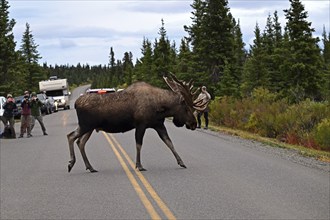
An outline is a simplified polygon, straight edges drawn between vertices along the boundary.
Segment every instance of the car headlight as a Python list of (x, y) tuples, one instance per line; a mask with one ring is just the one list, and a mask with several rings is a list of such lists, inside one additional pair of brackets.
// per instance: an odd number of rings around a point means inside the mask
[(65, 103), (65, 99), (61, 99), (61, 102), (64, 103)]

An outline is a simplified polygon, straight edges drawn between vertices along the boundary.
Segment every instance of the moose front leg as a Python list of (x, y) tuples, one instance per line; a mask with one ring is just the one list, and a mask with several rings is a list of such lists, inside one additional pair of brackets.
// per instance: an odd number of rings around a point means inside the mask
[(137, 152), (136, 153), (136, 168), (140, 171), (146, 171), (146, 169), (144, 169), (141, 163), (141, 150), (143, 141), (143, 137), (145, 133), (145, 127), (137, 127), (135, 132), (136, 148)]
[(167, 146), (172, 152), (176, 159), (178, 164), (182, 167), (185, 168), (187, 168), (178, 154), (174, 148), (174, 146), (171, 140), (168, 135), (166, 128), (163, 124), (162, 126), (156, 127), (155, 129), (160, 137)]

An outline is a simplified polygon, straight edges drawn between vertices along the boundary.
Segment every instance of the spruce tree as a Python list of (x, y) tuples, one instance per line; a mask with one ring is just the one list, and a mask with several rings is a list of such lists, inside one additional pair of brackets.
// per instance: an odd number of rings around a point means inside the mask
[(327, 36), (327, 34), (324, 26), (322, 35), (323, 49), (322, 54), (324, 65), (324, 69), (325, 81), (323, 89), (322, 88), (324, 98), (330, 101), (330, 32)]
[(279, 47), (279, 45), (281, 42), (283, 37), (282, 34), (282, 29), (281, 24), (280, 24), (278, 15), (277, 11), (275, 11), (273, 17), (273, 23), (274, 39), (275, 43), (274, 46), (275, 48)]
[(1, 80), (0, 89), (0, 95), (6, 95), (6, 93), (13, 93), (13, 89), (15, 84), (14, 78), (15, 80), (16, 69), (15, 67), (17, 64), (18, 55), (15, 50), (16, 44), (14, 38), (13, 29), (16, 23), (14, 19), (9, 19), (9, 5), (7, 0), (1, 0), (0, 3), (0, 76)]
[(209, 72), (213, 72), (214, 68), (219, 67), (221, 72), (224, 68), (226, 60), (230, 63), (232, 63), (234, 56), (233, 52), (234, 44), (234, 37), (233, 30), (234, 26), (232, 17), (229, 11), (228, 2), (227, 0), (207, 0), (206, 15), (204, 19), (203, 28), (202, 28), (208, 36), (203, 40), (203, 49), (201, 53), (203, 56), (209, 71)]
[(206, 0), (194, 0), (191, 6), (193, 10), (191, 20), (192, 18), (192, 24), (189, 26), (184, 25), (184, 29), (188, 34), (187, 40), (192, 46), (191, 62), (192, 68), (194, 72), (192, 73), (196, 81), (196, 85), (209, 84), (209, 76), (207, 72), (207, 67), (203, 59), (202, 50), (204, 49), (202, 45), (204, 40), (208, 34), (203, 31), (204, 21), (206, 13)]
[[(114, 47), (110, 47), (109, 58), (109, 65), (108, 63), (109, 70), (109, 79), (108, 79), (110, 83), (112, 83), (115, 76), (115, 54), (113, 48)], [(113, 84), (112, 86), (114, 86)]]
[(171, 51), (172, 49), (169, 41), (167, 35), (164, 25), (164, 22), (162, 18), (161, 23), (161, 27), (159, 30), (159, 36), (160, 36), (158, 40), (156, 39), (154, 44), (153, 61), (154, 66), (153, 64), (154, 69), (153, 70), (154, 76), (151, 83), (156, 86), (160, 87), (164, 86), (163, 79), (162, 77), (167, 75), (171, 70), (170, 68), (171, 64), (175, 63), (176, 62), (170, 58), (174, 58), (171, 56), (172, 52)]
[(34, 38), (31, 29), (30, 31), (30, 26), (27, 22), (26, 25), (26, 29), (23, 35), (20, 50), (22, 56), (25, 62), (25, 64), (28, 74), (26, 80), (28, 84), (28, 86), (27, 90), (39, 91), (38, 90), (38, 82), (45, 78), (45, 74), (42, 69), (38, 63), (39, 59), (41, 59), (41, 57), (37, 49), (38, 45), (34, 42)]
[(142, 56), (141, 58), (137, 60), (134, 70), (135, 79), (139, 81), (142, 81), (149, 82), (153, 75), (152, 73), (153, 65), (153, 50), (151, 44), (151, 42), (146, 38), (144, 38), (143, 41), (141, 51)]
[(177, 59), (176, 71), (178, 78), (179, 78), (185, 81), (188, 81), (194, 77), (191, 75), (192, 71), (192, 54), (189, 46), (189, 42), (184, 38), (182, 38), (181, 41), (179, 48), (179, 51)]
[(241, 95), (240, 86), (242, 82), (243, 67), (245, 62), (246, 62), (246, 50), (244, 49), (245, 45), (243, 41), (243, 36), (240, 27), (240, 21), (238, 20), (237, 24), (235, 20), (233, 17), (234, 30), (233, 28), (234, 42), (233, 48), (234, 54), (234, 60), (232, 66), (232, 74), (234, 79), (234, 83), (233, 88), (234, 88), (233, 92), (233, 96), (238, 97)]
[[(211, 93), (215, 93), (219, 95), (224, 92), (223, 87), (219, 93), (221, 87), (225, 86), (221, 84), (228, 82), (222, 82), (224, 74), (227, 74), (226, 78), (231, 77), (232, 88), (238, 88), (240, 81), (240, 76), (239, 69), (237, 66), (238, 59), (235, 59), (235, 51), (239, 51), (235, 47), (240, 44), (235, 44), (235, 27), (234, 20), (230, 12), (227, 0), (207, 0), (203, 1), (195, 0), (192, 5), (194, 10), (192, 19), (192, 25), (185, 28), (189, 35), (188, 39), (190, 39), (192, 46), (194, 66), (195, 73), (194, 76), (203, 84), (207, 84)], [(232, 89), (227, 90), (232, 92)], [(230, 65), (227, 68), (226, 65)], [(227, 84), (225, 87), (228, 88)]]
[(270, 74), (269, 79), (270, 77), (270, 84), (268, 89), (272, 92), (278, 93), (279, 92), (283, 89), (283, 78), (279, 67), (281, 64), (283, 57), (284, 54), (281, 48), (283, 39), (282, 32), (282, 28), (280, 23), (279, 22), (277, 11), (275, 11), (273, 15), (272, 27), (273, 33), (272, 35), (273, 39), (273, 50), (271, 54), (270, 55), (270, 61), (271, 65)]
[(253, 42), (254, 44), (250, 46), (250, 51), (246, 62), (244, 68), (241, 87), (243, 96), (250, 96), (254, 88), (261, 87), (267, 87), (269, 81), (267, 68), (265, 58), (267, 55), (264, 48), (264, 44), (260, 29), (258, 24), (256, 24), (255, 31), (255, 38)]
[(289, 9), (284, 10), (287, 21), (285, 29), (287, 30), (288, 40), (286, 47), (290, 50), (290, 56), (286, 58), (283, 70), (285, 70), (285, 78), (287, 86), (286, 92), (288, 96), (290, 96), (292, 101), (299, 101), (304, 98), (310, 98), (314, 100), (318, 100), (322, 99), (321, 91), (324, 80), (324, 74), (322, 71), (322, 62), (320, 54), (320, 49), (317, 43), (318, 43), (319, 39), (312, 36), (314, 30), (311, 26), (311, 22), (307, 22), (308, 14), (300, 0), (289, 0), (291, 5)]
[(123, 64), (123, 68), (124, 82), (128, 85), (132, 84), (133, 78), (133, 60), (132, 62), (133, 56), (131, 52), (126, 52), (124, 53)]

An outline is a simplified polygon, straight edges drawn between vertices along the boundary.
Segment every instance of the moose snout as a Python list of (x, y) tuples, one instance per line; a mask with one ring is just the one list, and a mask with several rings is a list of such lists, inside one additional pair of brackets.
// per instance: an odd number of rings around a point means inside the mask
[(186, 124), (186, 128), (188, 129), (195, 130), (197, 127), (197, 123), (192, 123), (190, 124)]

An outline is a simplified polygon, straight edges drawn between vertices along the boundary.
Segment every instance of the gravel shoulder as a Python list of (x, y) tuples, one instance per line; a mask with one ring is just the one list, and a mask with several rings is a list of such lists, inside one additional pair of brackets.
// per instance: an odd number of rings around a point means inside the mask
[(231, 142), (239, 144), (246, 147), (251, 148), (273, 155), (274, 157), (278, 157), (286, 159), (293, 162), (307, 167), (314, 168), (320, 170), (324, 172), (330, 173), (330, 163), (328, 162), (318, 160), (315, 158), (302, 155), (298, 150), (290, 149), (268, 145), (254, 140), (245, 139), (241, 137), (234, 135), (227, 134), (220, 131), (214, 131), (210, 130), (198, 129), (197, 131), (209, 134), (210, 135), (217, 136), (223, 139), (225, 139)]

